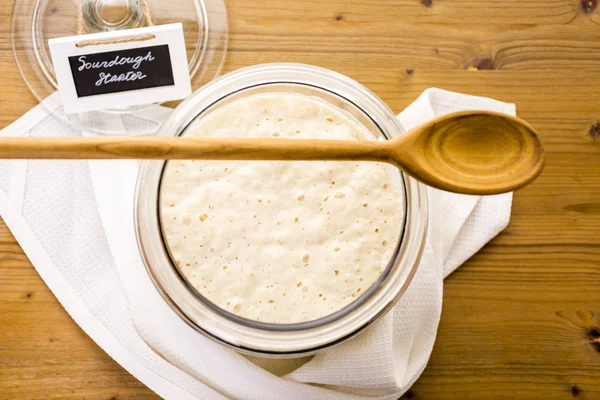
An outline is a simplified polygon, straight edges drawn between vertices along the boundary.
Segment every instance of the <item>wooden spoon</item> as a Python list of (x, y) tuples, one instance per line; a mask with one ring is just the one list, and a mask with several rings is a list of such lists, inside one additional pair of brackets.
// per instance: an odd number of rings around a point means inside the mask
[(174, 137), (88, 137), (17, 138), (10, 137), (0, 138), (0, 158), (11, 159), (163, 159), (264, 160), (329, 160), (380, 161), (393, 164), (418, 180), (433, 187), (457, 193), (480, 195), (496, 194), (515, 190), (534, 180), (542, 171), (544, 160), (542, 146), (533, 128), (521, 119), (497, 113), (478, 111), (468, 111), (446, 115), (430, 121), (392, 140), (382, 141), (363, 141), (296, 139), (208, 138)]

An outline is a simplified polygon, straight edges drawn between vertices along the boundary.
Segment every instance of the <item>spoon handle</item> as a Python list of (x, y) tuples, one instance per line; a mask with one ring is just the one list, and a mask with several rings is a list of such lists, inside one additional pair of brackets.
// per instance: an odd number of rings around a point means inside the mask
[(388, 142), (339, 140), (287, 139), (230, 138), (147, 137), (47, 137), (43, 138), (31, 137), (23, 138), (8, 137), (0, 139), (0, 159), (157, 159), (161, 160), (184, 159), (237, 160), (341, 160), (388, 161)]

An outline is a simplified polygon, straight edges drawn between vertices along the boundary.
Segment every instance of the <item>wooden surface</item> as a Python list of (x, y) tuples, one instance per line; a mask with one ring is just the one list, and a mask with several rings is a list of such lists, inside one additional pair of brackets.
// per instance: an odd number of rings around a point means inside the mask
[[(228, 0), (230, 38), (226, 72), (251, 64), (276, 61), (298, 61), (331, 68), (358, 80), (378, 94), (395, 112), (403, 109), (426, 88), (433, 86), (516, 103), (519, 114), (539, 131), (547, 152), (546, 169), (533, 184), (515, 194), (511, 221), (507, 229), (446, 280), (442, 318), (435, 347), (426, 371), (404, 398), (411, 399), (600, 399), (600, 12), (596, 0), (531, 0), (527, 1), (417, 0)], [(114, 362), (79, 329), (48, 290), (3, 224), (0, 229), (0, 398), (13, 399), (63, 398), (74, 399), (153, 399), (151, 392)], [(10, 1), (0, 0), (0, 126), (5, 126), (37, 103), (22, 82), (12, 56), (9, 33)]]

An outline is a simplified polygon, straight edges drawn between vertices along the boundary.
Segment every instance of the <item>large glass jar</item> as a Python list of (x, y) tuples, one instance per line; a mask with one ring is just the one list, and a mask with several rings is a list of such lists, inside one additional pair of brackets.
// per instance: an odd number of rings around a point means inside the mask
[[(287, 324), (266, 323), (242, 318), (217, 307), (199, 293), (188, 283), (171, 258), (161, 230), (159, 207), (160, 185), (165, 161), (147, 161), (142, 165), (137, 182), (135, 220), (139, 247), (149, 274), (164, 298), (179, 315), (196, 330), (221, 343), (246, 353), (263, 356), (288, 357), (311, 354), (345, 341), (370, 327), (398, 301), (408, 286), (419, 264), (425, 242), (428, 217), (426, 187), (402, 172), (397, 172), (400, 189), (398, 200), (404, 211), (397, 247), (387, 267), (376, 282), (353, 302), (340, 310), (322, 318), (306, 322)], [(298, 64), (265, 64), (246, 68), (227, 74), (200, 89), (178, 106), (159, 129), (159, 136), (177, 136), (194, 127), (206, 115), (235, 100), (262, 93), (293, 93), (317, 97), (345, 111), (365, 126), (375, 140), (388, 140), (402, 134), (402, 127), (392, 112), (376, 95), (352, 79), (326, 69)]]

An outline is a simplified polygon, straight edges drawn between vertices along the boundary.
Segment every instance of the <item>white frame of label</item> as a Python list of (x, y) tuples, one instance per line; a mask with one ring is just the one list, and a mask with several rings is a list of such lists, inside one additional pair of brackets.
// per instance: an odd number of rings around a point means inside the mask
[[(123, 108), (131, 106), (182, 99), (188, 97), (192, 93), (182, 23), (175, 23), (148, 27), (59, 38), (49, 39), (49, 46), (58, 83), (60, 95), (64, 106), (65, 113), (70, 114), (95, 110), (102, 110)], [(68, 57), (155, 46), (168, 44), (173, 75), (174, 85), (78, 97)], [(139, 36), (152, 34), (155, 38), (145, 40), (120, 43), (98, 44), (82, 47), (76, 47), (77, 43), (88, 41), (101, 41), (119, 39)]]

